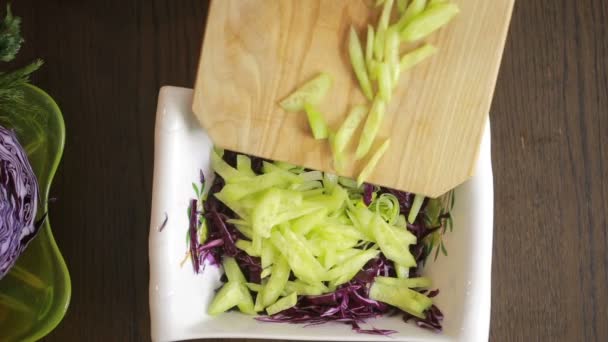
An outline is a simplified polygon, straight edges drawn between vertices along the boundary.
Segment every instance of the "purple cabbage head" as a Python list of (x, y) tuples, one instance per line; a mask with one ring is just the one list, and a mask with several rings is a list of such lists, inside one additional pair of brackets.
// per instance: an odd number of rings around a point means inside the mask
[(35, 222), (38, 197), (38, 185), (37, 180), (25, 152), (13, 131), (0, 126), (0, 280), (9, 271), (26, 247), (28, 243), (37, 233), (39, 226)]

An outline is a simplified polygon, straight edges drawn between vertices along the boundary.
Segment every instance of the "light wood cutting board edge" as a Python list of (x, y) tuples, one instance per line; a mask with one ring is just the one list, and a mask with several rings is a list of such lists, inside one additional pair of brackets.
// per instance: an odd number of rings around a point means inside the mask
[[(488, 118), (488, 113), (497, 78), (505, 42), (508, 32), (508, 25), (511, 18), (514, 0), (501, 0), (506, 7), (507, 14), (504, 27), (499, 34), (493, 37), (500, 47), (496, 52), (496, 61), (489, 73), (488, 80), (491, 86), (487, 107), (483, 119), (479, 121), (479, 127), (468, 139), (475, 144), (474, 154), (472, 158), (473, 162), (469, 164), (456, 181), (452, 179), (449, 186), (439, 186), (433, 183), (429, 192), (429, 184), (418, 184), (407, 187), (409, 191), (428, 195), (434, 197), (440, 195), (466, 180), (473, 175), (483, 131)], [(394, 180), (390, 180), (385, 177), (386, 172), (394, 168), (395, 162), (391, 156), (398, 152), (398, 148), (393, 140), (391, 149), (379, 164), (376, 172), (370, 177), (369, 181), (375, 184), (392, 187), (396, 187)], [(205, 109), (204, 90), (199, 91), (203, 86), (203, 77), (201, 73), (206, 44), (203, 44), (195, 87), (193, 106), (193, 111), (198, 114), (197, 116), (205, 128), (209, 127), (205, 122), (204, 107)], [(299, 163), (305, 166), (331, 172), (335, 172), (332, 167), (329, 148), (322, 142), (313, 142), (319, 145), (311, 154), (323, 154), (323, 161), (320, 166), (319, 163)], [(235, 150), (241, 150), (239, 147), (225, 141), (225, 133), (215, 133), (215, 129), (208, 129), (209, 134), (217, 145), (224, 148)], [(289, 91), (285, 91), (280, 94), (275, 94), (275, 103), (315, 73), (310, 71), (301, 75), (296, 82), (292, 82)], [(260, 150), (253, 153), (248, 151), (248, 153), (262, 157), (289, 162), (294, 162), (290, 155), (283, 155), (283, 158), (278, 158), (273, 155), (273, 151)], [(411, 76), (402, 77), (407, 79), (417, 77), (419, 78), (429, 72), (429, 66), (423, 66), (418, 70), (414, 70)], [(347, 170), (346, 176), (355, 177), (362, 166), (360, 162)], [(384, 126), (390, 129), (394, 127), (393, 120), (400, 119), (392, 115), (388, 115)], [(439, 38), (431, 38), (432, 41), (436, 41), (440, 50), (437, 58), (441, 58), (446, 48), (441, 46), (441, 32)], [(232, 134), (240, 132), (238, 120), (233, 120), (230, 124), (234, 129)], [(408, 82), (402, 80), (400, 88), (401, 93), (409, 91), (403, 84)], [(213, 32), (207, 29), (205, 33), (205, 43)], [(299, 125), (306, 125), (305, 115), (301, 115)], [(213, 1), (209, 16), (209, 20), (213, 14), (213, 7), (217, 1)], [(340, 46), (341, 54), (345, 53), (346, 46)], [(342, 111), (339, 121), (346, 115), (346, 111)], [(272, 127), (276, 130), (281, 130), (281, 125)], [(352, 74), (353, 86), (357, 87)], [(353, 103), (361, 103), (362, 101), (356, 99)], [(401, 182), (404, 173), (399, 176)], [(355, 98), (363, 98), (355, 94)], [(394, 96), (398, 97), (399, 91)], [(328, 97), (332, 97), (331, 92)]]

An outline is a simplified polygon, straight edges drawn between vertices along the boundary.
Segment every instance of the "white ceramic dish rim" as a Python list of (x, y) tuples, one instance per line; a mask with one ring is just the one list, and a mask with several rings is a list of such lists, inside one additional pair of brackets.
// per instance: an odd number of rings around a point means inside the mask
[[(444, 333), (436, 334), (393, 319), (378, 318), (371, 323), (378, 328), (398, 328), (399, 333), (390, 337), (356, 334), (346, 325), (334, 324), (303, 328), (299, 325), (262, 323), (233, 312), (211, 320), (205, 313), (205, 308), (219, 280), (220, 271), (211, 266), (201, 275), (193, 274), (189, 261), (180, 266), (186, 250), (185, 237), (187, 222), (186, 214), (187, 202), (193, 193), (191, 183), (197, 180), (199, 169), (209, 171), (209, 152), (211, 143), (191, 112), (192, 90), (178, 87), (162, 87), (159, 94), (156, 120), (153, 195), (149, 238), (151, 335), (154, 341), (165, 341), (201, 338), (249, 338), (299, 340), (398, 341), (486, 341), (489, 333), (493, 212), (493, 184), (491, 164), (489, 122), (486, 128), (480, 150), (476, 176), (457, 188), (457, 201), (454, 219), (455, 230), (447, 239), (450, 257), (441, 257), (424, 272), (441, 284), (450, 284), (450, 290), (438, 285), (443, 291), (436, 301), (445, 314)], [(163, 229), (158, 231), (167, 216), (167, 222)], [(458, 295), (447, 297), (452, 291)]]

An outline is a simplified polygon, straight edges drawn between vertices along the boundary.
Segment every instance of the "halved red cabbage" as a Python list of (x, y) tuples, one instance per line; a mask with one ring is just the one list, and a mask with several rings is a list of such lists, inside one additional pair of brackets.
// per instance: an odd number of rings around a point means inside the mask
[(0, 126), (0, 280), (8, 272), (25, 249), (30, 240), (35, 236), (40, 225), (35, 222), (39, 192), (37, 180), (24, 150), (13, 131)]

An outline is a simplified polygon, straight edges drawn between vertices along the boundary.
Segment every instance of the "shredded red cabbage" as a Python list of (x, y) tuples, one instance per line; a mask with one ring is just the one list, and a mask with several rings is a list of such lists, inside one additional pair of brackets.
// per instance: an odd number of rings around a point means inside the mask
[[(404, 322), (408, 322), (411, 318), (417, 326), (425, 328), (431, 330), (439, 332), (443, 329), (441, 323), (444, 317), (441, 311), (433, 304), (425, 313), (427, 318), (421, 319), (417, 317), (411, 315), (407, 313), (404, 313), (403, 318)], [(437, 289), (435, 290), (429, 291), (427, 295), (429, 298), (433, 298), (439, 294), (439, 290)], [(424, 290), (420, 293), (425, 293), (428, 291)]]
[[(193, 211), (192, 208), (196, 208), (198, 203), (195, 199), (191, 200), (190, 205), (190, 225), (189, 229), (190, 237), (190, 252), (195, 272), (198, 273), (204, 270), (205, 262), (218, 266), (221, 264), (221, 256), (226, 255), (236, 259), (249, 282), (260, 283), (262, 270), (260, 258), (250, 256), (236, 247), (236, 241), (245, 237), (234, 227), (226, 221), (230, 218), (236, 218), (236, 214), (213, 196), (209, 196), (203, 203), (203, 212)], [(208, 235), (205, 243), (200, 245), (197, 233), (197, 228), (201, 225), (201, 220), (206, 220), (208, 231)], [(221, 191), (225, 182), (217, 173), (209, 190), (209, 195)], [(203, 173), (201, 172), (200, 181), (204, 186), (205, 180)], [(231, 156), (227, 152), (225, 156)]]
[(198, 252), (200, 245), (198, 234), (198, 227), (197, 220), (198, 222), (197, 205), (198, 203), (196, 199), (191, 199), (189, 207), (189, 230), (190, 254), (193, 266), (194, 272), (198, 273), (200, 269), (201, 261)]
[(162, 232), (166, 226), (168, 222), (168, 215), (165, 211), (165, 217), (163, 221), (160, 225), (158, 229), (158, 232)]
[[(369, 289), (376, 276), (395, 276), (394, 264), (382, 254), (369, 261), (363, 269), (349, 282), (338, 287), (334, 292), (317, 296), (301, 296), (295, 306), (271, 316), (256, 317), (258, 321), (293, 323), (313, 325), (329, 322), (339, 322), (351, 325), (352, 329), (359, 333), (382, 335), (390, 335), (396, 331), (372, 328), (364, 329), (359, 326), (368, 319), (386, 314), (403, 313), (403, 321), (413, 320), (418, 326), (440, 332), (443, 313), (434, 305), (425, 312), (425, 320), (403, 312), (393, 307), (369, 298)], [(205, 244), (198, 244), (198, 239), (191, 239), (191, 252), (196, 273), (200, 271), (206, 261), (214, 265), (219, 265), (223, 255), (234, 257), (250, 283), (261, 283), (261, 264), (259, 258), (250, 256), (235, 246), (236, 241), (244, 237), (235, 227), (227, 222), (231, 218), (238, 218), (236, 214), (211, 194), (221, 191), (226, 182), (216, 174), (209, 191), (209, 195), (203, 205), (204, 213), (191, 212), (190, 231), (196, 233), (196, 228), (202, 219), (206, 219), (208, 230), (208, 236)], [(410, 270), (410, 277), (417, 277), (428, 254), (422, 239), (440, 227), (428, 227), (420, 214), (415, 222), (406, 226), (418, 239), (418, 243), (409, 247), (419, 266)], [(375, 191), (377, 196), (383, 193), (389, 193), (395, 195), (399, 201), (401, 214), (407, 217), (412, 206), (414, 194), (366, 184), (363, 190), (363, 200), (367, 206), (371, 203)], [(264, 159), (250, 156), (253, 170), (256, 174), (261, 174)], [(236, 152), (224, 151), (223, 159), (232, 166), (236, 166)], [(437, 296), (439, 290), (429, 292), (428, 297)], [(191, 200), (191, 208), (196, 208), (197, 200)], [(425, 213), (426, 199), (421, 209), (421, 213)], [(421, 290), (422, 294), (427, 290)]]
[(37, 234), (44, 218), (35, 223), (38, 200), (38, 185), (37, 180), (24, 150), (13, 131), (0, 126), (0, 280), (10, 270), (24, 250), (29, 242)]
[(338, 287), (336, 291), (327, 294), (315, 296), (302, 296), (294, 307), (270, 316), (255, 318), (260, 321), (271, 322), (302, 323), (314, 325), (329, 322), (340, 322), (351, 325), (354, 330), (360, 333), (387, 335), (397, 332), (392, 330), (373, 329), (363, 329), (359, 325), (369, 318), (373, 318), (394, 311), (392, 307), (369, 298), (369, 289), (376, 276), (395, 276), (393, 264), (382, 255), (370, 260), (362, 270), (349, 282)]
[(365, 205), (368, 206), (372, 203), (374, 190), (374, 186), (370, 184), (366, 183), (363, 186), (363, 200)]

